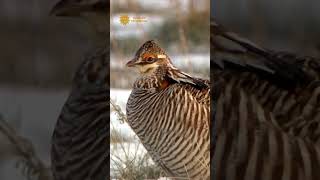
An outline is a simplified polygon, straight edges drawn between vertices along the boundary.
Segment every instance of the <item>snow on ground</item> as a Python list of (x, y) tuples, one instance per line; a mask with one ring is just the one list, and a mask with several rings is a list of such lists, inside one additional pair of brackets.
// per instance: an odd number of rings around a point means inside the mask
[[(137, 159), (144, 157), (147, 152), (141, 143), (137, 140), (138, 141), (129, 142), (125, 142), (113, 144), (110, 145), (111, 154), (111, 175), (114, 175), (115, 172), (114, 172), (113, 168), (117, 169), (116, 165), (122, 164), (123, 168), (124, 166), (124, 162), (128, 161), (139, 160)], [(135, 139), (137, 139), (136, 135), (134, 133), (127, 123), (119, 123), (121, 122), (117, 119), (117, 115), (115, 112), (111, 112), (111, 129), (115, 129), (116, 130), (121, 134), (126, 136), (127, 137), (135, 137)], [(130, 94), (131, 90), (115, 89), (110, 89), (110, 97), (116, 104), (120, 106), (121, 110), (125, 113), (125, 109), (126, 103)], [(154, 163), (150, 160), (147, 164), (151, 164)]]
[[(130, 94), (131, 90), (115, 89), (110, 88), (110, 98), (118, 105), (119, 105), (124, 113), (126, 112), (126, 103)], [(115, 112), (111, 112), (111, 122), (110, 126), (111, 130), (113, 128), (117, 129), (118, 132), (127, 136), (132, 136), (136, 135), (134, 133), (127, 123), (122, 123), (117, 119), (117, 115)]]
[[(114, 160), (117, 162), (121, 162), (128, 161), (128, 160), (132, 161), (136, 158), (134, 157), (143, 157), (147, 152), (141, 143), (122, 143), (120, 144), (111, 144), (110, 151), (111, 149), (111, 167), (113, 167), (115, 162), (112, 160)], [(149, 164), (152, 163), (153, 163), (150, 158)]]

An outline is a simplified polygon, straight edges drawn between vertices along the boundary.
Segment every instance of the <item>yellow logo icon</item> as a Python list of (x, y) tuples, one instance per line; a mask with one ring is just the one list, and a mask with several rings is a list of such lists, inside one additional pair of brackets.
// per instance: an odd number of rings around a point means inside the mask
[(130, 19), (128, 15), (121, 15), (120, 18), (120, 23), (124, 25), (127, 25), (128, 24)]

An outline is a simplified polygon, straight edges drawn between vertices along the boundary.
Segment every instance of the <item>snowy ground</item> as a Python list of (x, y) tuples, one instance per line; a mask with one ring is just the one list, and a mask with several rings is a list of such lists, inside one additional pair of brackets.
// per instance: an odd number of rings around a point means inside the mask
[[(134, 138), (133, 142), (127, 142), (112, 144), (110, 146), (110, 150), (111, 160), (110, 164), (111, 168), (110, 171), (112, 176), (115, 174), (114, 169), (117, 169), (117, 165), (122, 164), (122, 167), (125, 167), (124, 162), (133, 161), (137, 161), (146, 155), (147, 152), (134, 133), (127, 123), (121, 123), (117, 118), (117, 114), (113, 111), (111, 114), (110, 128), (115, 130), (121, 134), (126, 137), (130, 137)], [(131, 91), (130, 90), (114, 89), (110, 89), (110, 97), (115, 103), (121, 107), (123, 113), (124, 112), (125, 114), (125, 109), (126, 103)], [(149, 164), (153, 164), (153, 163), (150, 158), (147, 163)]]
[[(117, 115), (115, 112), (111, 112), (111, 122), (110, 127), (115, 129), (122, 134), (126, 136), (134, 137), (135, 141), (131, 143), (125, 143), (111, 144), (110, 149), (111, 160), (110, 164), (111, 168), (110, 170), (111, 174), (112, 177), (115, 173), (113, 168), (116, 168), (116, 164), (118, 163), (122, 163), (124, 168), (124, 161), (128, 161), (129, 160), (133, 162), (134, 161), (139, 162), (139, 158), (141, 158), (145, 156), (147, 152), (134, 133), (127, 123), (120, 123), (119, 119), (118, 121), (117, 119)], [(114, 101), (115, 101), (117, 105), (119, 105), (124, 113), (125, 113), (125, 109), (126, 103), (130, 94), (131, 90), (115, 89), (110, 89), (110, 98)], [(171, 180), (169, 179), (171, 178), (161, 177), (157, 180)], [(152, 160), (148, 159), (147, 163), (150, 164), (148, 165), (153, 164)]]
[[(36, 152), (45, 163), (49, 165), (49, 157), (50, 141), (53, 129), (62, 107), (68, 96), (70, 89), (53, 90), (45, 89), (1, 87), (0, 88), (0, 114), (23, 136), (31, 140), (34, 144)], [(126, 123), (121, 124), (117, 119), (116, 113), (112, 112), (111, 115), (111, 128), (113, 127), (119, 132), (128, 136), (135, 137), (135, 141), (111, 145), (111, 158), (117, 159), (121, 161), (137, 156), (141, 157), (145, 155), (146, 151), (143, 146), (139, 143), (134, 133)], [(5, 149), (3, 142), (0, 134), (0, 179), (12, 179), (10, 180), (22, 179), (22, 176), (19, 170), (14, 167), (13, 162), (11, 164), (1, 161), (1, 150)], [(110, 89), (111, 97), (122, 109), (125, 113), (125, 106), (131, 90), (114, 89)]]
[[(116, 89), (110, 89), (110, 97), (115, 103), (121, 107), (123, 113), (124, 112), (125, 114), (125, 106), (131, 91), (130, 90)], [(111, 112), (111, 121), (110, 128), (114, 128), (121, 133), (125, 135), (131, 136), (135, 135), (134, 133), (127, 123), (122, 123), (117, 119), (117, 115), (115, 112)]]

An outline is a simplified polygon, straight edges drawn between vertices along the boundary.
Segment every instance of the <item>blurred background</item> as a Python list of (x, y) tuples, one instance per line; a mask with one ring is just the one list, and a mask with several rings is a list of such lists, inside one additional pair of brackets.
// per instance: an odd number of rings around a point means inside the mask
[(239, 34), (262, 46), (272, 49), (293, 52), (302, 55), (308, 55), (318, 57), (320, 56), (320, 18), (319, 14), (320, 6), (320, 1), (316, 0), (308, 0), (304, 1), (296, 0), (244, 0), (240, 1), (232, 0), (211, 0), (211, 17), (215, 17), (216, 21), (226, 27), (226, 28)]
[[(95, 43), (92, 37), (92, 30), (86, 22), (75, 18), (61, 18), (48, 15), (50, 10), (58, 0), (0, 0), (0, 94), (0, 180), (22, 180), (27, 178), (24, 160), (28, 159), (34, 166), (50, 166), (49, 155), (50, 141), (55, 122), (68, 95), (71, 84), (73, 74), (76, 68), (82, 61), (85, 54), (95, 47)], [(9, 124), (13, 129), (8, 128)], [(28, 143), (30, 140), (32, 144)]]
[[(152, 0), (148, 1), (138, 0), (113, 0), (111, 3), (110, 31), (111, 47), (111, 86), (114, 88), (130, 88), (137, 74), (125, 67), (125, 63), (132, 59), (139, 47), (146, 41), (152, 39), (156, 40), (168, 53), (175, 65), (187, 72), (202, 77), (209, 77), (209, 55), (210, 51), (209, 42), (209, 29), (210, 0), (164, 0), (160, 1)], [(126, 24), (121, 23), (120, 18), (128, 15), (129, 22)], [(142, 19), (144, 22), (135, 22), (136, 19)]]
[(127, 68), (125, 64), (134, 57), (135, 53), (146, 40), (154, 39), (166, 51), (175, 66), (194, 76), (209, 79), (210, 57), (210, 46), (209, 42), (210, 34), (209, 20), (210, 16), (210, 0), (150, 0), (146, 1), (140, 0), (111, 0), (110, 32), (111, 48), (111, 69), (110, 74), (111, 92), (111, 105), (113, 111), (111, 115), (111, 174), (113, 179), (156, 179), (163, 175), (160, 169), (155, 166), (136, 136), (131, 129), (125, 122), (125, 107), (133, 84), (138, 75), (136, 71), (131, 68)]
[[(152, 0), (148, 1), (136, 0), (111, 0), (111, 7), (111, 82), (112, 86), (111, 97), (122, 112), (129, 94), (129, 90), (137, 74), (131, 70), (124, 68), (124, 64), (133, 57), (136, 50), (148, 39), (156, 39), (168, 53), (176, 66), (191, 74), (201, 77), (209, 77), (209, 23), (209, 9), (211, 5), (212, 14), (217, 21), (229, 29), (266, 47), (279, 50), (286, 50), (300, 54), (319, 57), (320, 41), (320, 17), (318, 12), (320, 8), (320, 2), (316, 0), (303, 1), (299, 0), (212, 0), (210, 6), (208, 1), (202, 0), (164, 0), (160, 1)], [(12, 144), (12, 139), (8, 141), (8, 131), (10, 135), (16, 134), (21, 136), (9, 136), (15, 140), (23, 137), (23, 140), (32, 142), (36, 155), (45, 165), (49, 166), (49, 154), (50, 140), (54, 125), (69, 91), (73, 73), (85, 54), (95, 47), (94, 39), (89, 25), (84, 21), (73, 18), (61, 18), (49, 16), (50, 10), (58, 0), (0, 0), (0, 115), (0, 180), (21, 180), (26, 179), (22, 167), (15, 167), (22, 157), (17, 158), (17, 144)], [(132, 133), (129, 127), (119, 121), (118, 113), (112, 113), (112, 122), (118, 131), (113, 131), (116, 135), (119, 131), (123, 134), (116, 136), (113, 142), (131, 142), (137, 140), (132, 138)], [(127, 15), (132, 18), (141, 16), (145, 18), (147, 22), (139, 23), (130, 22), (126, 25), (122, 25), (118, 19), (123, 15)], [(19, 150), (30, 152), (29, 144), (23, 143), (25, 149)], [(8, 122), (13, 129), (4, 128), (3, 122)], [(144, 169), (144, 172), (159, 173), (152, 170)], [(145, 162), (143, 154), (140, 162)], [(131, 158), (124, 151), (125, 157)], [(126, 167), (133, 165), (129, 163)]]

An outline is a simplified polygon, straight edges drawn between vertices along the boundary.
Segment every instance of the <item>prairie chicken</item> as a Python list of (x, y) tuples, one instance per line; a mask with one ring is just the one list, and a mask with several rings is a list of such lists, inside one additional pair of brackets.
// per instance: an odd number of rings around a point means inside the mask
[(109, 154), (108, 150), (109, 146), (108, 141), (109, 133), (107, 128), (109, 115), (108, 110), (108, 78), (107, 74), (109, 69), (108, 53), (104, 49), (97, 52), (92, 56), (88, 57), (79, 68), (75, 76), (72, 90), (69, 97), (62, 110), (54, 130), (52, 141), (51, 157), (53, 174), (56, 180), (77, 180), (81, 179), (96, 180), (106, 180), (108, 170)]
[[(108, 101), (109, 75), (109, 49), (106, 45), (96, 49), (87, 55), (75, 74), (73, 82), (72, 90), (62, 110), (55, 127), (52, 139), (51, 156), (53, 176), (57, 180), (105, 180), (108, 178), (109, 164), (109, 131), (108, 127), (109, 119), (109, 105)], [(81, 14), (90, 13), (95, 13), (96, 9), (88, 7), (94, 7), (104, 5), (97, 3), (98, 1), (60, 1), (51, 13), (58, 15), (64, 15), (68, 16), (73, 15), (77, 16), (76, 12)], [(103, 6), (99, 8), (104, 7), (107, 13), (109, 6)], [(108, 18), (106, 15), (105, 22), (108, 23)], [(69, 2), (74, 2), (71, 7)], [(96, 2), (91, 4), (89, 2)], [(88, 4), (83, 3), (88, 2)]]
[(214, 129), (212, 151), (213, 159), (212, 164), (215, 178), (221, 180), (248, 180), (252, 179), (267, 180), (291, 180), (295, 179), (308, 180), (315, 180), (320, 179), (320, 81), (320, 63), (319, 59), (298, 56), (285, 52), (277, 52), (265, 49), (231, 32), (227, 31), (212, 20), (211, 25), (211, 70), (213, 82), (213, 99), (216, 112), (212, 125)]
[(134, 67), (138, 69), (140, 74), (139, 78), (134, 82), (133, 89), (128, 100), (126, 107), (128, 122), (131, 127), (138, 136), (142, 143), (153, 159), (169, 176), (179, 179), (185, 178), (196, 179), (209, 179), (210, 157), (209, 145), (210, 141), (209, 132), (210, 112), (209, 108), (210, 104), (210, 90), (208, 81), (193, 77), (185, 73), (174, 67), (168, 55), (159, 46), (152, 40), (144, 43), (137, 52), (133, 60), (127, 63), (127, 67)]

